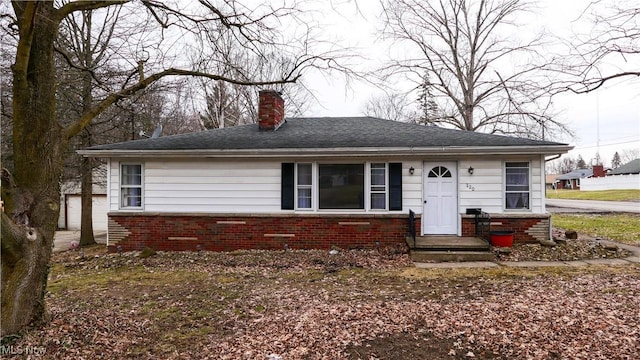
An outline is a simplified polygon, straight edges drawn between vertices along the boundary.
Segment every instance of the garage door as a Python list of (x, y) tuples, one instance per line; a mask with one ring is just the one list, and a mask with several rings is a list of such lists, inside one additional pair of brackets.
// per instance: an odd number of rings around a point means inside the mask
[[(93, 231), (107, 231), (107, 195), (94, 195), (92, 208), (93, 226)], [(67, 230), (80, 230), (81, 226), (81, 195), (67, 195), (67, 202), (66, 206), (67, 212), (67, 217), (66, 222), (67, 226)]]

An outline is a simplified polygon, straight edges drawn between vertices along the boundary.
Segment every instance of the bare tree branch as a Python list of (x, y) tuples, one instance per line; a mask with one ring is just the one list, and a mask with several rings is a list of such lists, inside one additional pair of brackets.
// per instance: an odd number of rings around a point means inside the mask
[[(383, 70), (388, 76), (409, 75), (418, 83), (428, 76), (435, 100), (442, 112), (433, 122), (465, 130), (511, 133), (531, 137), (538, 137), (527, 128), (519, 124), (530, 123), (531, 127), (541, 130), (539, 121), (531, 120), (551, 117), (550, 103), (543, 98), (550, 95), (543, 86), (534, 80), (545, 66), (531, 63), (528, 59), (539, 57), (538, 50), (544, 39), (541, 34), (519, 43), (504, 34), (513, 27), (518, 16), (528, 11), (529, 5), (526, 0), (505, 0), (499, 1), (477, 0), (443, 0), (437, 1), (395, 0), (383, 2), (383, 11), (385, 24), (384, 36), (401, 44), (410, 45), (410, 57), (392, 60)], [(504, 92), (505, 86), (510, 88), (510, 94)], [(500, 70), (501, 77), (496, 76), (496, 70)], [(561, 126), (559, 130), (565, 131), (567, 127)]]
[(254, 86), (281, 84), (293, 82), (297, 81), (301, 75), (297, 75), (287, 79), (272, 81), (242, 81), (213, 74), (196, 71), (177, 69), (171, 68), (144, 78), (137, 83), (118, 92), (113, 93), (84, 115), (76, 122), (67, 127), (64, 132), (67, 139), (69, 139), (76, 135), (95, 117), (117, 101), (117, 100), (128, 96), (147, 87), (153, 83), (165, 77), (172, 76), (190, 76), (207, 78), (212, 80), (221, 81), (241, 85), (256, 85)]
[(66, 17), (73, 12), (87, 10), (92, 10), (109, 7), (115, 5), (119, 5), (124, 4), (132, 0), (102, 0), (100, 1), (76, 1), (68, 2), (58, 9), (56, 13), (58, 22)]

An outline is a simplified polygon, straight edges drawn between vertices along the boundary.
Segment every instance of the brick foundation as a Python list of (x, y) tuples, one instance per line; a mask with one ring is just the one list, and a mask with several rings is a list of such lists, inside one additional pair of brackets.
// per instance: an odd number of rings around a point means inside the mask
[[(393, 247), (403, 244), (408, 231), (408, 214), (352, 215), (286, 215), (278, 216), (256, 215), (149, 214), (131, 213), (110, 213), (109, 218), (109, 250), (113, 252), (119, 247), (124, 251), (138, 250), (147, 247), (163, 251), (182, 251), (191, 250), (228, 251), (243, 249), (284, 249), (285, 245), (291, 249), (306, 249), (315, 248), (326, 249), (336, 246), (346, 249), (358, 248)], [(420, 234), (420, 220), (416, 219), (416, 233)]]
[[(509, 230), (514, 232), (514, 243), (537, 243), (541, 240), (549, 240), (551, 223), (549, 214), (528, 214), (524, 215), (518, 214), (491, 214), (491, 231)], [(462, 222), (462, 236), (475, 236), (475, 216), (463, 215)]]

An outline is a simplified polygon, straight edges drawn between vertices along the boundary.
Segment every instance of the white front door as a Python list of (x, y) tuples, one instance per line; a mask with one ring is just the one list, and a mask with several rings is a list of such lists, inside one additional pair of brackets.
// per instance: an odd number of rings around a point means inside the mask
[(424, 175), (423, 186), (424, 202), (423, 207), (422, 224), (423, 234), (457, 234), (457, 174), (455, 162), (424, 162)]

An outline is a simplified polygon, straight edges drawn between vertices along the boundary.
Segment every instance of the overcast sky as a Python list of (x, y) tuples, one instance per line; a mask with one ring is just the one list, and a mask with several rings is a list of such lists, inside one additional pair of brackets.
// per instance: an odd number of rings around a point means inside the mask
[[(568, 94), (556, 97), (554, 103), (561, 119), (570, 125), (577, 136), (573, 139), (562, 139), (576, 147), (569, 155), (576, 157), (579, 153), (588, 163), (598, 150), (606, 164), (610, 164), (614, 152), (626, 149), (640, 149), (640, 81), (625, 80), (608, 83), (602, 88), (592, 93), (581, 95)], [(361, 62), (373, 67), (377, 60), (387, 56), (387, 49), (376, 36), (376, 31), (382, 26), (377, 17), (380, 11), (377, 1), (358, 1), (359, 8), (352, 2), (332, 5), (339, 11), (340, 15), (334, 14), (327, 19), (331, 26), (328, 31), (333, 31), (346, 45), (360, 48), (363, 56), (370, 60)], [(306, 80), (320, 104), (312, 107), (306, 115), (313, 116), (361, 116), (365, 102), (373, 95), (382, 93), (375, 86), (363, 82), (353, 81), (348, 86), (340, 76), (330, 77), (315, 75)], [(539, 11), (525, 20), (533, 28), (544, 28), (555, 33), (567, 33), (569, 28), (575, 28), (580, 25), (574, 21), (587, 4), (588, 0), (569, 1), (543, 0), (539, 2)]]

